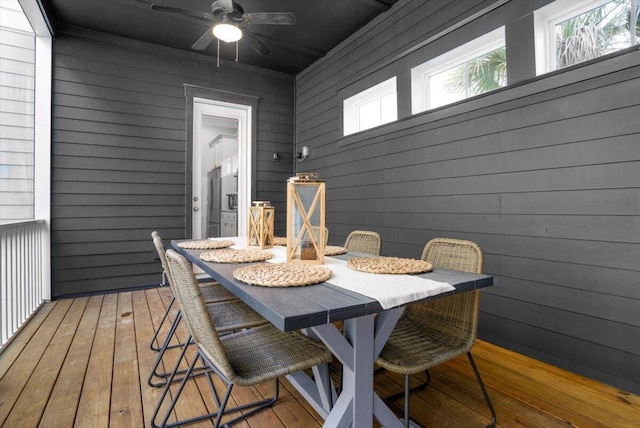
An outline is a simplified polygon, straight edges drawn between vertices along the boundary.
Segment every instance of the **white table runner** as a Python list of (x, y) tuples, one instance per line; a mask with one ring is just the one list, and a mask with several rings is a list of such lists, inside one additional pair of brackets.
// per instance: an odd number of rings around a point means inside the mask
[[(432, 280), (417, 275), (375, 274), (357, 271), (349, 268), (346, 261), (332, 257), (325, 257), (325, 266), (332, 270), (333, 276), (328, 282), (334, 285), (366, 296), (377, 300), (383, 308), (387, 309), (449, 291), (455, 290), (451, 284)], [(273, 263), (286, 263), (286, 247), (276, 246), (267, 250), (273, 253), (274, 257), (267, 261)], [(246, 238), (242, 237), (235, 238), (223, 238), (235, 240), (234, 248), (241, 249), (246, 248)]]

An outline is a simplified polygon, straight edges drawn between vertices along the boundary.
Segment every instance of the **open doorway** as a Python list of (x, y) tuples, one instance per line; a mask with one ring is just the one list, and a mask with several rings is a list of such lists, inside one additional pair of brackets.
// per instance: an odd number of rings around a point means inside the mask
[(191, 154), (191, 211), (192, 239), (202, 239), (211, 237), (243, 235), (247, 224), (247, 210), (251, 200), (251, 138), (252, 110), (251, 106), (200, 98), (193, 98), (193, 142)]

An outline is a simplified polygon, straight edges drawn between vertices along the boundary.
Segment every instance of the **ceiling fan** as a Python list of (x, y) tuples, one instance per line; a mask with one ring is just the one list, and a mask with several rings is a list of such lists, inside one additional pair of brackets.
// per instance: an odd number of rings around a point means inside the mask
[(216, 38), (228, 42), (236, 42), (242, 38), (257, 52), (262, 55), (268, 55), (271, 51), (268, 45), (256, 35), (250, 32), (245, 26), (255, 24), (284, 25), (296, 25), (296, 16), (290, 12), (268, 12), (246, 13), (241, 5), (231, 0), (216, 0), (211, 5), (211, 12), (205, 12), (188, 9), (152, 4), (150, 9), (163, 12), (179, 14), (201, 20), (213, 25), (190, 47), (195, 50), (203, 50)]

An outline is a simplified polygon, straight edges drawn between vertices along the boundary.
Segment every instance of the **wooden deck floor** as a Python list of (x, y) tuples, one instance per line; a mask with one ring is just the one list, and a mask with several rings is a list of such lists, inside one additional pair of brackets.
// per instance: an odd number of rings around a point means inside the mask
[[(168, 288), (148, 290), (57, 301), (45, 304), (0, 355), (0, 427), (150, 427), (150, 417), (160, 391), (147, 386), (146, 379), (156, 354), (149, 349), (150, 338), (170, 298)], [(640, 420), (640, 398), (478, 340), (473, 352), (495, 406), (500, 427), (637, 427)], [(465, 357), (440, 366), (432, 371), (432, 386), (412, 398), (412, 416), (424, 427), (483, 427), (488, 421), (488, 413)], [(272, 408), (256, 415), (236, 426), (245, 427), (319, 427), (323, 421), (285, 380), (280, 399)], [(213, 406), (205, 384), (202, 379), (189, 384), (177, 410), (179, 418), (195, 415)], [(235, 402), (242, 403), (272, 392), (272, 383), (255, 388), (236, 388), (232, 397)], [(382, 396), (402, 389), (401, 378), (386, 373), (376, 376), (376, 387)], [(211, 426), (208, 421), (191, 426)]]

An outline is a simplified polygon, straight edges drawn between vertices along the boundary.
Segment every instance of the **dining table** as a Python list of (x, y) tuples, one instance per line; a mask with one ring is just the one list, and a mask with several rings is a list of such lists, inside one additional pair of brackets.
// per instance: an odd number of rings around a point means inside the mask
[[(403, 427), (402, 422), (374, 391), (374, 364), (406, 306), (413, 303), (483, 288), (495, 284), (492, 275), (468, 273), (435, 267), (429, 272), (412, 275), (381, 274), (355, 271), (346, 267), (349, 259), (376, 256), (352, 252), (325, 258), (324, 265), (333, 271), (333, 276), (325, 282), (297, 287), (267, 287), (247, 284), (234, 278), (234, 271), (247, 263), (215, 263), (202, 260), (200, 255), (210, 250), (186, 249), (178, 245), (182, 240), (172, 240), (171, 246), (196, 266), (221, 284), (283, 332), (300, 331), (323, 342), (343, 366), (342, 385), (338, 394), (332, 383), (322, 381), (328, 378), (326, 368), (315, 368), (311, 377), (305, 371), (292, 374), (286, 377), (324, 420), (324, 427), (371, 427), (375, 418), (383, 427)], [(265, 251), (272, 251), (276, 257), (266, 262), (284, 262), (286, 247), (274, 247)], [(246, 237), (234, 237), (234, 248), (246, 248)]]

